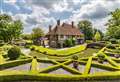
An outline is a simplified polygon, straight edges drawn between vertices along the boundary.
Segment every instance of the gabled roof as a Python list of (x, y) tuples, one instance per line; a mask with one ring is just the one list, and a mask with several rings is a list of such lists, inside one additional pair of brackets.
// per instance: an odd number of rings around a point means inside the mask
[(64, 23), (61, 25), (56, 25), (55, 28), (48, 32), (47, 35), (82, 35), (82, 31), (81, 33), (80, 30), (76, 27), (70, 24)]

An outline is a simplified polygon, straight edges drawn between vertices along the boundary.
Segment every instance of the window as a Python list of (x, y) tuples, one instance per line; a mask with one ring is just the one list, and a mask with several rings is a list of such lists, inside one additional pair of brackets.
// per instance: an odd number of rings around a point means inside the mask
[(64, 38), (64, 35), (61, 35), (60, 38)]

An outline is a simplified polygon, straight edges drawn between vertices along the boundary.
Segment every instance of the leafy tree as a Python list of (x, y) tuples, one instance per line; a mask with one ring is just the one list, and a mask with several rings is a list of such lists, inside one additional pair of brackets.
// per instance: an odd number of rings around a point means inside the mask
[(71, 38), (72, 40), (72, 46), (75, 46), (76, 42), (75, 38)]
[(97, 31), (94, 37), (95, 42), (96, 41), (100, 41), (101, 40), (101, 36), (99, 32)]
[(31, 34), (22, 34), (21, 37), (25, 40), (31, 40), (32, 38)]
[(32, 31), (32, 37), (33, 39), (37, 39), (43, 36), (44, 36), (44, 32), (41, 28), (37, 27), (38, 28), (33, 28)]
[(20, 34), (22, 33), (23, 27), (22, 22), (19, 20), (12, 20), (11, 16), (5, 14), (1, 14), (0, 17), (0, 39), (4, 41), (5, 42), (10, 42), (15, 39), (18, 38), (19, 38)]
[(94, 34), (95, 36), (96, 32), (99, 32), (101, 36), (101, 40), (102, 38), (103, 40), (104, 34), (101, 30), (94, 28)]
[(93, 32), (92, 23), (90, 21), (86, 20), (83, 20), (79, 22), (78, 25), (79, 29), (84, 33), (85, 39), (86, 40), (91, 40), (93, 37)]
[(33, 27), (32, 32), (31, 36), (32, 34), (33, 43), (37, 45), (41, 45), (40, 42), (41, 44), (41, 40), (38, 39), (41, 38), (43, 35), (44, 37), (44, 32), (41, 28), (37, 27), (38, 28), (34, 28)]
[(69, 38), (65, 40), (65, 45), (66, 47), (70, 47), (73, 46), (73, 43), (71, 38)]
[(116, 9), (116, 10), (110, 13), (111, 17), (111, 19), (109, 19), (108, 23), (106, 25), (108, 26), (106, 35), (110, 37), (108, 38), (111, 38), (120, 39), (120, 9)]

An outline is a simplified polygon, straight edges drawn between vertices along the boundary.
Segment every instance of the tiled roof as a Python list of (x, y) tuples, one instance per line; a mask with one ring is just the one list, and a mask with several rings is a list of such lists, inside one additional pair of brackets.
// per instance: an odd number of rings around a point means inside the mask
[(57, 25), (56, 25), (54, 29), (52, 29), (49, 33), (48, 31), (47, 35), (82, 35), (82, 34), (79, 29), (74, 26), (73, 26), (70, 24), (63, 23), (61, 26)]

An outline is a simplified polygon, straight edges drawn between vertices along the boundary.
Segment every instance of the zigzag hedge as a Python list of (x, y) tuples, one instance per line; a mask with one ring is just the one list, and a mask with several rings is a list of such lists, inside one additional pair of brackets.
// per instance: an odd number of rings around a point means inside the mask
[[(67, 60), (61, 60), (63, 61), (57, 60), (59, 61), (49, 59), (45, 60), (46, 59), (31, 58), (18, 60), (12, 61), (7, 62), (7, 61), (0, 64), (0, 82), (11, 81), (30, 81), (28, 80), (33, 81), (89, 81), (106, 80), (114, 80), (119, 79), (120, 75), (120, 68), (118, 64), (120, 61), (120, 60), (115, 58), (115, 59), (108, 56), (104, 53), (105, 49), (106, 48), (102, 48), (98, 53), (105, 55), (105, 61), (106, 61), (111, 65), (102, 64), (97, 62), (98, 59), (97, 55), (87, 58), (83, 58), (76, 60), (78, 61), (80, 65), (85, 65), (85, 68), (83, 73), (82, 73), (78, 70), (74, 69), (76, 68), (69, 67), (69, 64), (73, 63), (74, 60), (71, 59)], [(6, 70), (3, 70), (8, 68), (25, 64), (26, 63), (31, 63), (31, 67), (30, 71), (24, 71), (26, 70), (20, 71), (15, 70), (11, 71), (4, 71)], [(66, 70), (72, 74), (73, 75), (61, 74), (49, 74), (49, 73), (58, 69), (61, 68), (62, 68)], [(110, 72), (97, 72), (93, 74), (90, 74), (91, 67), (95, 67), (101, 69), (107, 70)], [(40, 62), (45, 63), (51, 63), (54, 65), (50, 66), (49, 66), (43, 69), (38, 68), (38, 63), (42, 63)], [(96, 62), (92, 62), (92, 61), (96, 61)]]
[(31, 46), (30, 48), (40, 53), (51, 56), (64, 57), (72, 55), (80, 52), (81, 51), (85, 50), (86, 48), (86, 44), (82, 45), (81, 45), (71, 48), (66, 49), (68, 50), (60, 50), (60, 51), (47, 48), (40, 47), (36, 46)]

